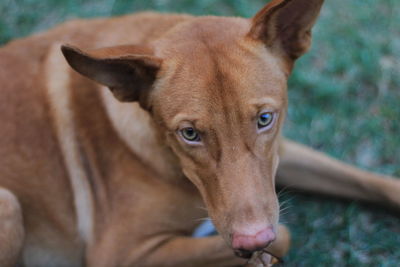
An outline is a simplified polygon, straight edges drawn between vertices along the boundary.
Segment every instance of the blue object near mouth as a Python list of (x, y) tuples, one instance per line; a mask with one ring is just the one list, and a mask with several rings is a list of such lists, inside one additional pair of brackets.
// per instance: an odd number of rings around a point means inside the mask
[(207, 219), (207, 220), (200, 224), (194, 231), (192, 235), (193, 237), (197, 238), (209, 236), (216, 235), (218, 234), (211, 220), (212, 219)]

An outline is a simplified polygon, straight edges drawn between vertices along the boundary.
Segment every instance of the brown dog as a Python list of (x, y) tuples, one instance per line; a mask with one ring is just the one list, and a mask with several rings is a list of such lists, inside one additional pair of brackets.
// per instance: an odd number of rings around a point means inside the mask
[[(252, 19), (217, 17), (199, 17), (145, 13), (116, 18), (69, 22), (43, 34), (12, 42), (0, 50), (1, 103), (0, 108), (0, 266), (106, 266), (232, 266), (244, 264), (246, 260), (236, 256), (249, 257), (253, 252), (265, 250), (282, 257), (289, 245), (289, 237), (284, 227), (278, 226), (279, 208), (275, 191), (275, 178), (277, 170), (277, 183), (315, 192), (391, 205), (400, 207), (400, 182), (391, 178), (365, 172), (339, 162), (303, 146), (281, 138), (280, 134), (287, 107), (286, 82), (296, 59), (308, 50), (311, 40), (311, 28), (317, 17), (323, 0), (273, 0)], [(221, 236), (195, 238), (189, 237), (200, 219), (210, 215)], [(267, 253), (258, 252), (254, 264), (269, 265)], [(85, 50), (63, 45), (62, 50), (69, 66), (60, 51), (60, 43), (71, 43)]]

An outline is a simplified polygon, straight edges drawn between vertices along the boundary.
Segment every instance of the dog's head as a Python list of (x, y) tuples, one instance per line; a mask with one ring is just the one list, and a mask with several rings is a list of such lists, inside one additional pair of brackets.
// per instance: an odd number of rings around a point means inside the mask
[(279, 135), (285, 116), (287, 106), (286, 83), (295, 60), (310, 48), (312, 27), (318, 15), (323, 0), (274, 0), (267, 5), (250, 20), (238, 18), (202, 17), (189, 19), (170, 30), (159, 39), (145, 46), (119, 46), (84, 52), (72, 47), (63, 47), (64, 54), (71, 66), (80, 73), (110, 88), (116, 98), (122, 101), (139, 101), (142, 107), (150, 112), (157, 126), (157, 130), (178, 157), (185, 175), (199, 190), (207, 206), (210, 215), (220, 233), (235, 250), (253, 251), (265, 247), (275, 239), (279, 212), (274, 180), (279, 161), (278, 152)]

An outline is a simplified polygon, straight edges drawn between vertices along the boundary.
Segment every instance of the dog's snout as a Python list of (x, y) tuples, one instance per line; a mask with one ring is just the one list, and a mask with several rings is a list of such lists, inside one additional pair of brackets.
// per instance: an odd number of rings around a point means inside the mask
[(263, 249), (276, 239), (276, 234), (272, 226), (269, 226), (257, 232), (254, 235), (241, 233), (242, 232), (234, 232), (232, 238), (232, 247), (235, 251), (238, 256), (246, 258), (251, 252)]

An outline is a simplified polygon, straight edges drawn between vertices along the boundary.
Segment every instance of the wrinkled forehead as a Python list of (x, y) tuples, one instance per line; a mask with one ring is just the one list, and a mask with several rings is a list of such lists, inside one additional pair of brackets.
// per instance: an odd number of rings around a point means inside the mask
[(190, 50), (182, 50), (172, 59), (166, 60), (161, 79), (157, 86), (159, 90), (156, 98), (164, 103), (156, 106), (163, 108), (162, 113), (165, 120), (171, 120), (178, 115), (196, 120), (205, 116), (209, 117), (218, 118), (218, 114), (225, 113), (240, 113), (244, 116), (250, 113), (255, 113), (260, 108), (267, 106), (272, 109), (286, 108), (286, 76), (279, 61), (265, 48), (260, 44), (243, 40), (237, 40), (228, 44), (224, 43), (212, 45), (200, 42), (192, 45)]

